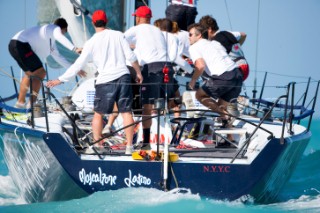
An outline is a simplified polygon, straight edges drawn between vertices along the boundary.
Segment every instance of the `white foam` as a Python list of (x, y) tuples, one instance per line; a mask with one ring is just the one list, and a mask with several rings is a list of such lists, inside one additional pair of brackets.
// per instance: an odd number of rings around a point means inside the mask
[(19, 192), (15, 185), (10, 176), (1, 176), (0, 174), (0, 206), (17, 205), (26, 203), (24, 199), (19, 195)]
[(299, 212), (316, 210), (319, 211), (320, 207), (320, 194), (316, 196), (303, 195), (297, 199), (293, 199), (283, 203), (276, 203), (277, 209), (288, 211), (295, 211)]
[(126, 212), (135, 208), (139, 207), (148, 207), (152, 208), (155, 206), (162, 206), (168, 204), (185, 200), (200, 201), (200, 196), (196, 194), (192, 194), (190, 190), (184, 189), (176, 189), (172, 191), (166, 192), (159, 190), (155, 189), (141, 188), (127, 188), (119, 190), (109, 191), (97, 192), (93, 194), (88, 197), (77, 200), (75, 206), (75, 200), (71, 201), (67, 201), (66, 206), (72, 206), (73, 211), (85, 211), (90, 209), (92, 203), (98, 207), (97, 212), (104, 209), (108, 209), (108, 212)]

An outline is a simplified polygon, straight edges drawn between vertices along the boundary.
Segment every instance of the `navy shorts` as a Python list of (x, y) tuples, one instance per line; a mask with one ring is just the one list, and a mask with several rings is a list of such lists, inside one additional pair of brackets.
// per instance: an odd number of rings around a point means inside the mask
[(125, 112), (130, 112), (132, 109), (132, 93), (131, 78), (129, 74), (126, 74), (115, 80), (104, 84), (99, 84), (95, 86), (96, 91), (95, 95), (94, 104), (94, 111), (98, 113), (105, 114), (111, 114), (113, 111), (114, 103), (116, 103), (118, 107), (118, 110), (120, 113)]
[[(154, 104), (154, 100), (161, 98), (165, 99), (166, 96), (168, 101), (169, 100), (173, 98), (174, 98), (174, 79), (173, 75), (174, 71), (173, 70), (172, 65), (165, 62), (156, 62), (150, 64), (144, 65), (143, 70), (142, 68), (142, 73), (144, 81), (143, 82), (143, 86), (141, 86), (141, 100), (142, 104)], [(169, 69), (169, 81), (168, 83), (164, 83), (164, 75), (162, 71), (162, 69), (166, 64)]]
[(213, 76), (206, 80), (205, 84), (201, 88), (211, 97), (215, 99), (219, 99), (220, 98), (228, 102), (232, 100), (237, 98), (241, 92), (241, 90), (243, 78), (242, 72), (237, 68), (233, 70), (232, 71), (226, 72), (219, 76)]
[(179, 87), (179, 83), (175, 77), (174, 79), (174, 90), (175, 92), (178, 91), (180, 86)]
[(11, 55), (17, 62), (23, 71), (28, 71), (32, 72), (44, 66), (39, 58), (33, 51), (28, 43), (21, 42), (17, 40), (11, 40), (9, 44), (9, 51)]

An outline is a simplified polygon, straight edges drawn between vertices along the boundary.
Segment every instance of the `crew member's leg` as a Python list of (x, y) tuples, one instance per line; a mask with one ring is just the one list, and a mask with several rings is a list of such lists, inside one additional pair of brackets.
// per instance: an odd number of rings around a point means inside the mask
[(152, 124), (152, 120), (150, 119), (152, 111), (154, 105), (152, 104), (145, 104), (144, 103), (142, 112), (143, 118), (142, 116), (143, 122), (142, 120), (143, 134), (143, 143), (146, 144), (150, 143), (150, 129)]
[(112, 126), (114, 122), (118, 116), (119, 113), (114, 113), (114, 112), (118, 112), (118, 108), (115, 102), (113, 109), (113, 114), (112, 112), (108, 117), (108, 121), (106, 125), (103, 130), (103, 133), (110, 133), (112, 128)]
[[(220, 101), (220, 102), (215, 100), (211, 97), (201, 88), (199, 88), (196, 93), (196, 98), (199, 102), (213, 111), (218, 113), (221, 115), (226, 114), (226, 107), (224, 106), (225, 102)], [(221, 104), (223, 105), (220, 105)]]
[(16, 105), (19, 106), (19, 105), (23, 106), (25, 104), (26, 100), (25, 98), (28, 91), (29, 90), (30, 82), (29, 76), (26, 74), (25, 74), (22, 79), (20, 83), (20, 87), (19, 92), (18, 100)]
[[(92, 129), (93, 137), (94, 141), (96, 141), (100, 139), (101, 137), (101, 135), (103, 127), (103, 114), (96, 112), (95, 111), (92, 121)], [(101, 141), (100, 140), (99, 145), (102, 145), (103, 141)]]
[(22, 79), (20, 86), (18, 101), (17, 103), (21, 105), (25, 104), (26, 100), (25, 100), (27, 92), (29, 91), (30, 82), (30, 78), (31, 76), (35, 76), (37, 78), (33, 78), (32, 81), (32, 94), (30, 100), (30, 101), (35, 102), (37, 99), (38, 94), (40, 90), (41, 85), (41, 81), (45, 78), (46, 74), (46, 73), (43, 67), (40, 68), (33, 72), (27, 71)]
[[(112, 113), (115, 101), (114, 99), (116, 95), (116, 91), (114, 82), (111, 82), (107, 84), (99, 84), (95, 86), (95, 90), (96, 90), (95, 94), (94, 105), (94, 111), (95, 111), (92, 122), (92, 127), (93, 137), (94, 141), (100, 140), (102, 136), (103, 124), (104, 126), (103, 120), (103, 116), (106, 114), (110, 114)], [(102, 147), (102, 145), (104, 141), (102, 139), (99, 143)]]
[(127, 143), (126, 148), (125, 154), (131, 154), (133, 149), (132, 147), (132, 143), (134, 132), (134, 126), (132, 125), (134, 122), (132, 114), (132, 104), (133, 100), (131, 83), (131, 79), (130, 75), (125, 75), (119, 78), (117, 86), (118, 93), (117, 104), (118, 110), (121, 114), (123, 118), (123, 125), (126, 126), (130, 126), (124, 129)]
[[(131, 154), (132, 150), (132, 143), (134, 132), (134, 127), (133, 125), (124, 129), (127, 141), (127, 145), (126, 154)], [(133, 124), (134, 120), (133, 121), (132, 113), (130, 112), (123, 112), (125, 113), (121, 113), (121, 114), (123, 118), (123, 125), (126, 126)]]
[[(33, 79), (33, 90), (32, 94), (36, 96), (39, 92), (41, 83), (40, 80), (43, 80), (46, 74), (41, 61), (37, 55), (33, 51), (29, 43), (26, 43), (15, 40), (11, 40), (9, 44), (9, 51), (12, 57), (16, 60), (20, 67), (25, 73), (20, 86), (20, 90), (18, 100), (16, 105), (20, 106), (25, 104), (25, 98), (29, 88), (29, 76), (35, 76), (40, 79)], [(35, 101), (37, 97), (32, 97), (30, 101)]]

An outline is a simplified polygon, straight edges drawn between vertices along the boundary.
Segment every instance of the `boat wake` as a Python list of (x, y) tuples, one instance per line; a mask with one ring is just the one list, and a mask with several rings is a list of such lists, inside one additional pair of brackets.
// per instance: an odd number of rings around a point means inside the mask
[(267, 205), (267, 208), (269, 208), (281, 211), (300, 212), (307, 212), (305, 211), (312, 212), (320, 212), (320, 191), (316, 189), (313, 189), (319, 194), (316, 196), (302, 195), (301, 197), (297, 199), (293, 199), (286, 202), (280, 203), (271, 204)]
[(302, 157), (295, 171), (289, 181), (284, 188), (280, 194), (278, 198), (279, 202), (285, 202), (291, 199), (299, 199), (306, 196), (310, 196), (312, 197), (320, 195), (320, 181), (319, 183), (320, 173), (319, 161), (320, 155), (320, 150), (317, 151)]
[(190, 189), (178, 188), (168, 192), (164, 192), (156, 189), (142, 188), (128, 188), (112, 191), (97, 192), (87, 197), (67, 201), (43, 203), (36, 203), (25, 205), (18, 205), (26, 203), (19, 196), (16, 188), (15, 188), (10, 176), (0, 176), (0, 204), (2, 210), (9, 210), (33, 212), (41, 212), (50, 209), (50, 212), (64, 211), (85, 212), (90, 212), (94, 209), (95, 212), (135, 212), (142, 209), (147, 212), (151, 211), (161, 212), (170, 209), (173, 211), (181, 209), (181, 208), (190, 210), (190, 212), (198, 211), (205, 212), (209, 212), (213, 209), (224, 211), (226, 210), (244, 212), (277, 212), (288, 211), (295, 212), (308, 211), (317, 212), (320, 208), (320, 191), (317, 189), (311, 189), (317, 194), (316, 196), (308, 195), (303, 195), (296, 199), (292, 199), (287, 201), (265, 205), (254, 205), (253, 198), (240, 198), (232, 202), (201, 198), (198, 194), (192, 194)]
[(26, 204), (26, 202), (20, 195), (18, 190), (12, 180), (10, 176), (1, 176), (0, 174), (0, 206), (6, 206), (13, 205)]
[(200, 196), (193, 194), (188, 190), (184, 189), (175, 190), (169, 193), (157, 189), (139, 188), (126, 188), (121, 190), (97, 192), (87, 197), (68, 201), (44, 203), (34, 203), (27, 205), (4, 207), (3, 210), (11, 210), (25, 212), (42, 212), (50, 210), (49, 212), (61, 212), (62, 209), (66, 212), (131, 212), (143, 209), (143, 210), (156, 208), (160, 207), (160, 209), (167, 209), (167, 206), (174, 205), (181, 202), (200, 202)]

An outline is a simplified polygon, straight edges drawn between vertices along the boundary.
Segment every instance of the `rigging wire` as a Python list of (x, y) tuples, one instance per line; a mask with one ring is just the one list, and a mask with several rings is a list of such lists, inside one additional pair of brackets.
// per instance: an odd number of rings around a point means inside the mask
[[(273, 72), (268, 72), (268, 74), (271, 74), (279, 76), (285, 77), (298, 78), (307, 79), (310, 77), (303, 76), (299, 76), (291, 75), (281, 74)], [(258, 72), (260, 73), (264, 73), (267, 71), (256, 71), (258, 74)]]
[[(12, 79), (18, 83), (19, 84), (21, 84), (21, 80), (18, 79), (14, 77), (7, 72), (1, 68), (0, 69), (0, 76), (6, 76)], [(67, 91), (66, 90), (62, 90), (55, 88), (51, 88), (51, 90), (53, 89), (61, 93), (66, 94), (67, 94)], [(34, 90), (33, 92), (33, 96), (34, 95), (38, 96), (38, 92), (37, 94)], [(29, 87), (28, 88), (29, 90)]]
[(260, 0), (258, 2), (258, 12), (257, 27), (257, 32), (256, 47), (256, 51), (255, 64), (254, 79), (254, 91), (256, 91), (257, 81), (257, 72), (258, 56), (258, 50), (259, 38), (259, 34), (260, 18)]
[(225, 4), (227, 15), (229, 22), (230, 28), (232, 31), (232, 25), (230, 15), (228, 6), (227, 1), (228, 0), (223, 1), (225, 2)]
[(26, 10), (27, 12), (26, 5), (26, 0), (24, 2), (24, 17), (25, 15), (24, 20), (24, 27), (25, 29), (27, 24), (26, 23), (27, 17), (26, 12), (27, 14)]

